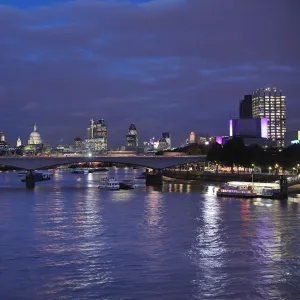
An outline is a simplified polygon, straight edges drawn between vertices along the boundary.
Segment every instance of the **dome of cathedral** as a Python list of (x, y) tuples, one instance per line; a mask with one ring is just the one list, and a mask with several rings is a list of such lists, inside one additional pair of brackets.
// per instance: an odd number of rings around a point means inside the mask
[(42, 142), (41, 135), (36, 131), (37, 129), (35, 124), (34, 126), (34, 131), (30, 134), (28, 142), (29, 145), (33, 145), (42, 144)]

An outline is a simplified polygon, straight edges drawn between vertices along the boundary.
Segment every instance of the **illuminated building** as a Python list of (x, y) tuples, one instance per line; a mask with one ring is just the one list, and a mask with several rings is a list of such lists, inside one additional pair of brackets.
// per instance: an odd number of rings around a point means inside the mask
[(242, 136), (247, 137), (264, 138), (268, 138), (268, 119), (264, 118), (258, 119), (254, 119), (250, 118), (252, 119), (233, 119), (229, 121), (229, 136)]
[(159, 145), (159, 141), (154, 141), (153, 144), (154, 150), (158, 150)]
[(60, 155), (69, 154), (73, 154), (74, 152), (74, 150), (73, 145), (59, 145), (53, 149), (52, 152), (53, 153), (57, 155), (62, 154)]
[(42, 140), (41, 136), (37, 131), (37, 127), (35, 123), (34, 125), (34, 129), (32, 133), (30, 134), (28, 142), (28, 145), (41, 145), (43, 143)]
[(76, 137), (74, 140), (75, 150), (77, 152), (79, 152), (83, 150), (83, 143), (81, 138), (80, 137)]
[(19, 136), (16, 143), (16, 147), (21, 147), (22, 145), (22, 143), (20, 138)]
[(134, 123), (132, 123), (129, 128), (126, 137), (126, 150), (129, 151), (137, 151), (138, 143), (138, 135), (136, 127)]
[(252, 114), (253, 118), (268, 118), (268, 138), (275, 142), (277, 147), (284, 147), (284, 138), (286, 131), (286, 96), (283, 95), (281, 90), (275, 88), (271, 88), (267, 88), (261, 89), (256, 90), (252, 95)]
[(252, 95), (246, 95), (243, 97), (245, 98), (240, 101), (239, 110), (239, 115), (240, 119), (248, 119), (252, 118)]
[(229, 120), (229, 137), (239, 137), (243, 139), (245, 145), (257, 144), (263, 147), (276, 146), (273, 140), (268, 139), (268, 119), (264, 118), (258, 119), (251, 118), (253, 119), (235, 119)]
[(88, 151), (95, 152), (106, 152), (107, 150), (107, 127), (104, 121), (104, 119), (100, 119), (97, 123), (92, 118), (90, 121), (90, 126), (87, 128), (86, 133), (85, 145)]
[(1, 155), (6, 154), (9, 152), (9, 144), (7, 142), (0, 140), (0, 153)]
[(4, 132), (0, 132), (0, 141), (5, 142), (5, 136)]
[(28, 140), (28, 145), (24, 146), (24, 151), (27, 153), (35, 153), (48, 152), (50, 147), (45, 145), (44, 144), (41, 137), (40, 133), (37, 132), (37, 127), (35, 123), (34, 125), (34, 129), (31, 133)]
[(191, 132), (190, 133), (188, 137), (188, 142), (186, 143), (191, 144), (198, 143), (198, 139), (197, 134), (193, 131)]
[(159, 141), (158, 149), (163, 150), (170, 150), (171, 148), (171, 137), (169, 132), (163, 132), (160, 140)]

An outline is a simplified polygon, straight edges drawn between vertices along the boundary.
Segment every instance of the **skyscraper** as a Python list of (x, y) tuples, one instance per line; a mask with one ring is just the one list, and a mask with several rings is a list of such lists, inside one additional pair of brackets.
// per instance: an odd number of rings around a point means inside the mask
[(245, 98), (240, 101), (239, 110), (239, 115), (240, 119), (245, 119), (252, 118), (252, 95), (246, 95), (243, 97)]
[(94, 152), (106, 152), (107, 150), (107, 127), (104, 121), (104, 119), (100, 119), (97, 123), (92, 118), (90, 121), (90, 126), (87, 128), (86, 133), (86, 138), (85, 143), (88, 150)]
[(281, 90), (274, 88), (266, 87), (268, 88), (259, 89), (255, 91), (252, 95), (252, 114), (253, 118), (268, 118), (268, 138), (276, 142), (277, 147), (284, 147), (284, 138), (286, 131), (286, 96), (283, 95)]
[(138, 136), (136, 127), (134, 123), (132, 123), (129, 128), (126, 137), (126, 150), (131, 151), (136, 151), (138, 146)]

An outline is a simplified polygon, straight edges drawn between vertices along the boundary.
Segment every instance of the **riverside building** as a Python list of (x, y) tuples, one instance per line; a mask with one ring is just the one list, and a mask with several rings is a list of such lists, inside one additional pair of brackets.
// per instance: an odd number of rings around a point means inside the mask
[(278, 147), (284, 147), (284, 142), (286, 130), (286, 96), (282, 92), (282, 91), (274, 87), (274, 88), (266, 87), (268, 88), (259, 89), (255, 91), (252, 95), (252, 118), (268, 119), (268, 139), (272, 140), (276, 145)]

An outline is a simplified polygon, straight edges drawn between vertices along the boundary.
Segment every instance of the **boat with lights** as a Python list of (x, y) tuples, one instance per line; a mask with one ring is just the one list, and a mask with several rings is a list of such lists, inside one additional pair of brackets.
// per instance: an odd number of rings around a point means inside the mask
[(231, 181), (221, 186), (217, 192), (217, 196), (235, 197), (244, 198), (277, 198), (278, 193), (279, 195), (280, 188), (278, 183), (267, 183), (249, 182), (245, 182)]

